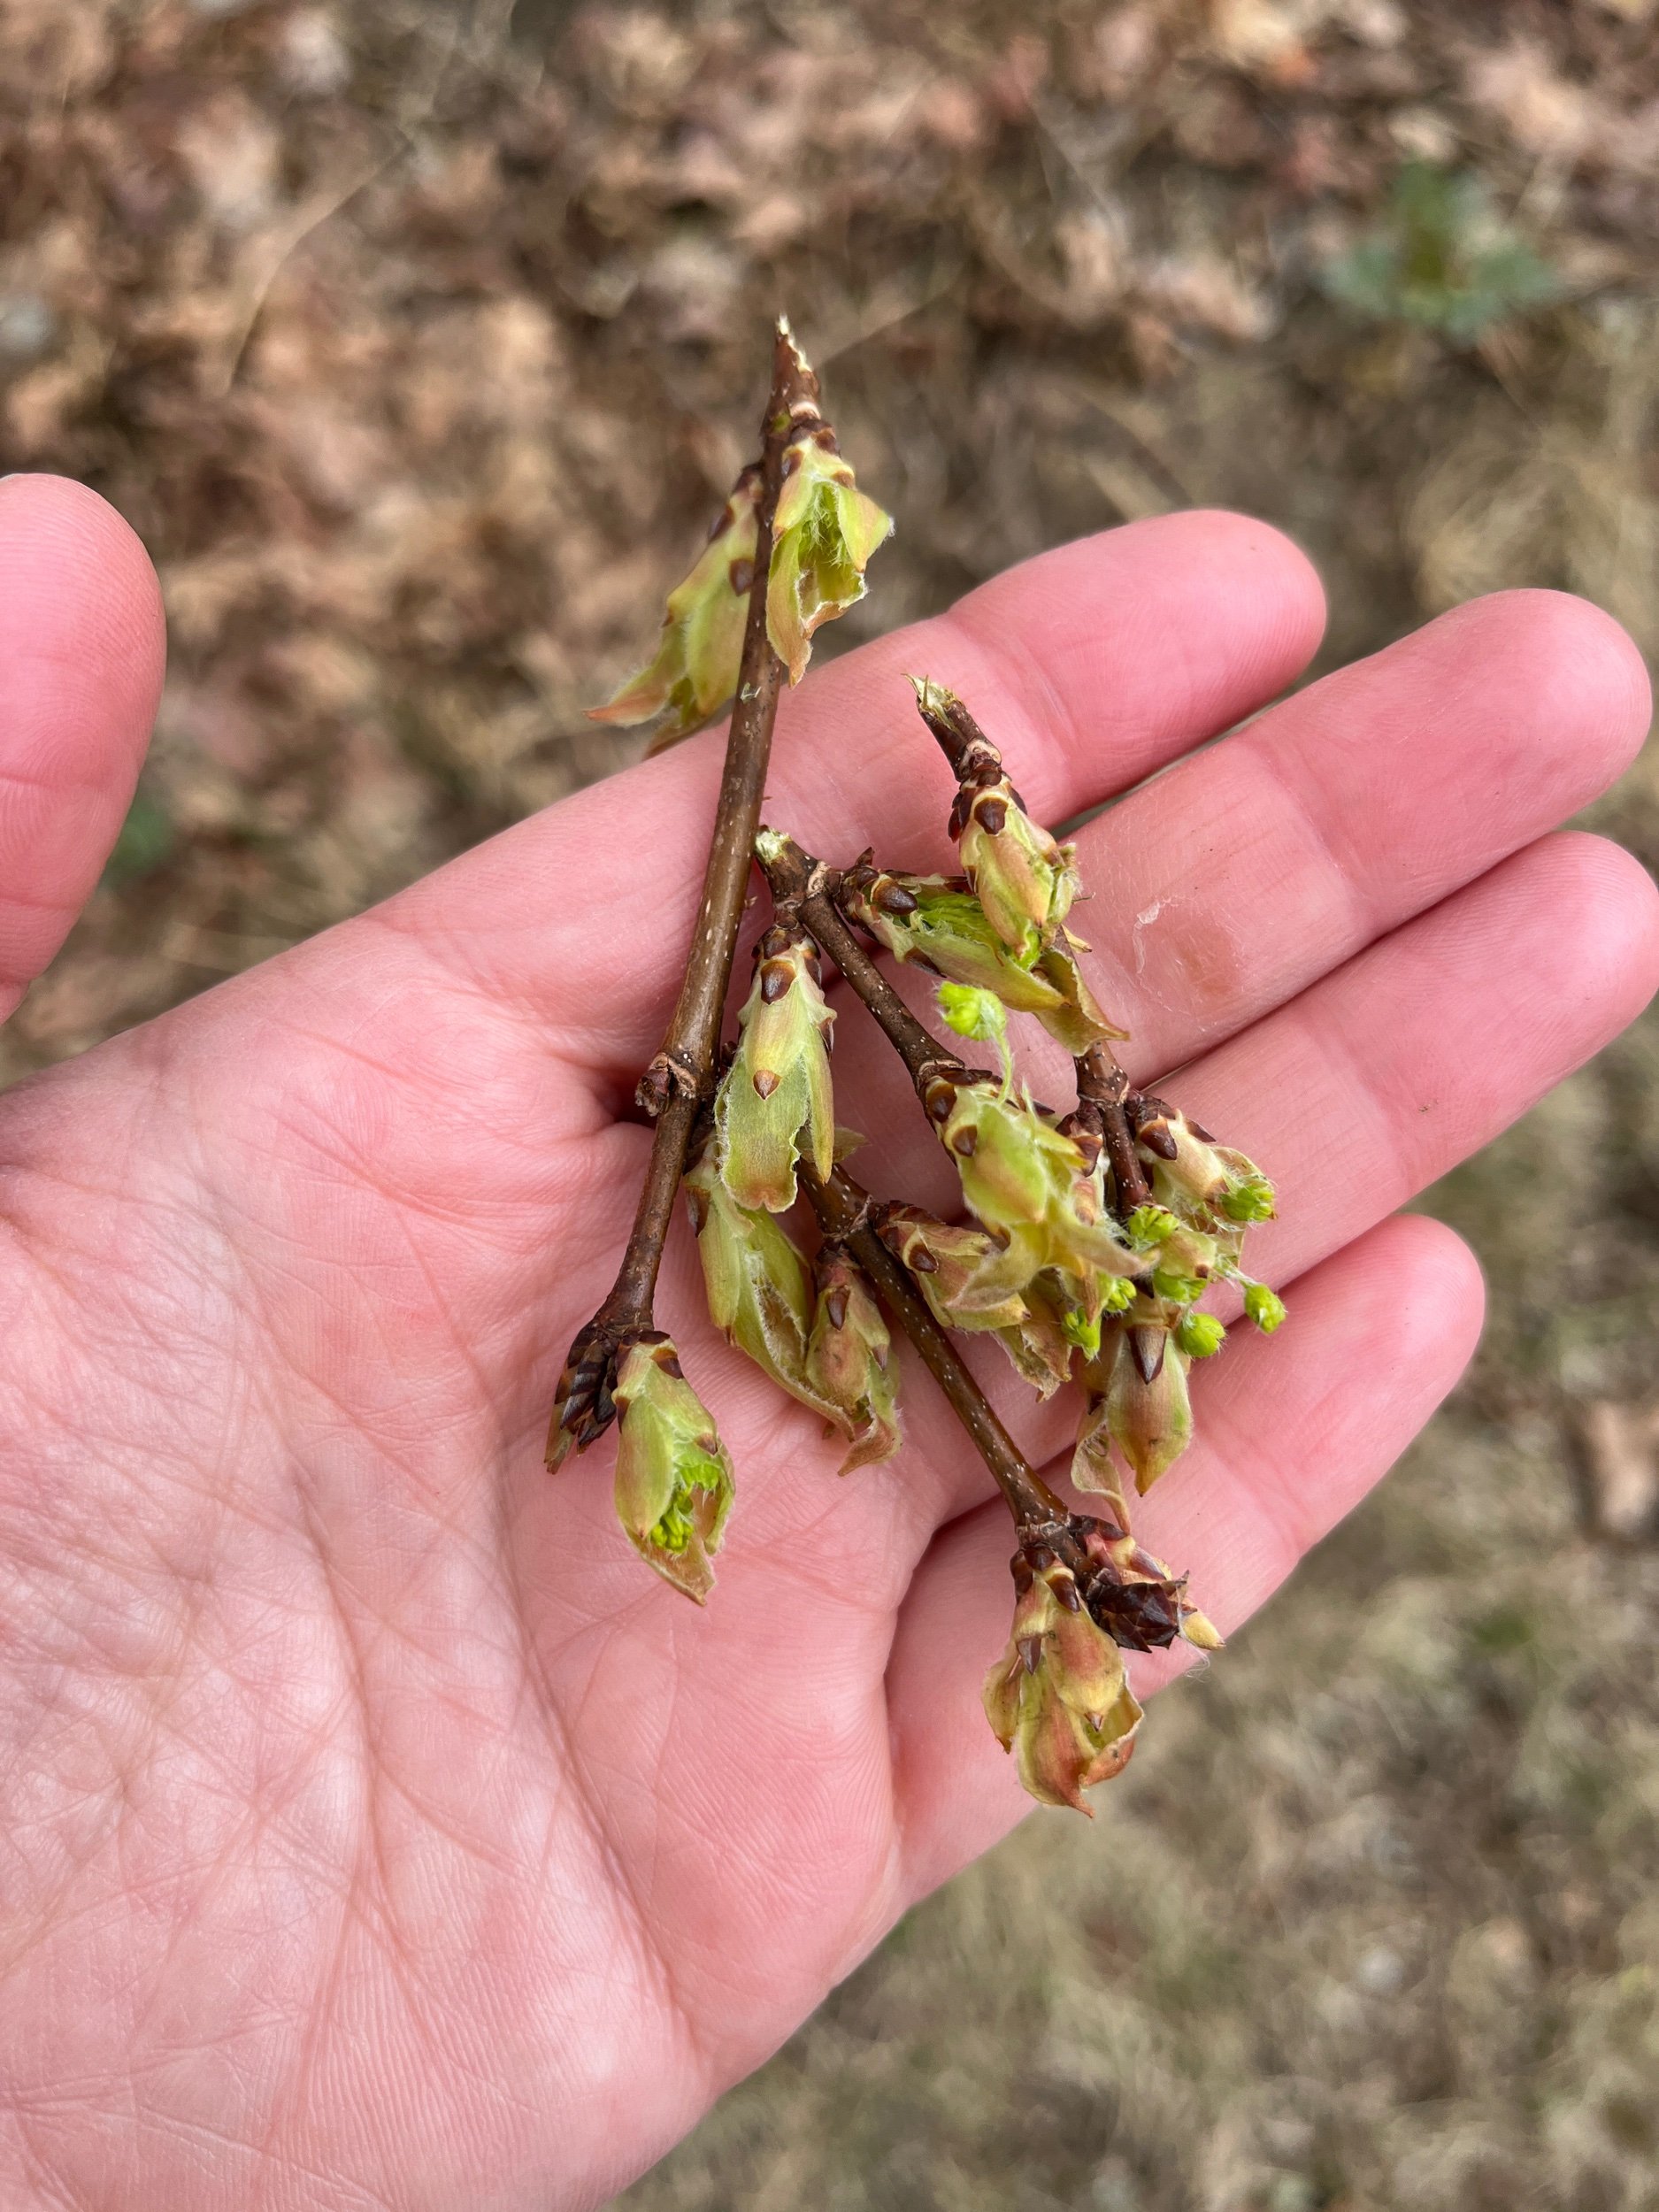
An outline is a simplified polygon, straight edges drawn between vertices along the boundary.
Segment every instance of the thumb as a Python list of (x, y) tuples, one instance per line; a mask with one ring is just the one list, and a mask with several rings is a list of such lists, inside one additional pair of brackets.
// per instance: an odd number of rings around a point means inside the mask
[(159, 696), (165, 652), (159, 592), (150, 561), (131, 529), (99, 495), (66, 480), (19, 474), (0, 480), (0, 1019), (5, 1017), (53, 957), (96, 882), (130, 803)]

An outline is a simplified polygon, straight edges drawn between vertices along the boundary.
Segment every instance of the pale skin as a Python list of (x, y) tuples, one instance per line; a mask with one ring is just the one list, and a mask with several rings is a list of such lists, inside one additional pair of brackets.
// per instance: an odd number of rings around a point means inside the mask
[[(910, 1904), (1011, 1827), (1025, 1802), (979, 1709), (979, 1681), (1008, 1632), (1007, 1515), (913, 1362), (902, 1457), (839, 1482), (836, 1445), (710, 1334), (681, 1227), (658, 1307), (733, 1449), (740, 1494), (705, 1613), (652, 1578), (611, 1518), (608, 1445), (548, 1478), (541, 1442), (561, 1355), (613, 1271), (648, 1139), (618, 1116), (661, 1030), (690, 926), (719, 752), (708, 735), (525, 823), (383, 907), (0, 1099), (0, 2196), (12, 2206), (254, 2212), (538, 2212), (602, 2202), (775, 2047)], [(1608, 843), (1551, 832), (1628, 762), (1648, 720), (1641, 661), (1608, 618), (1564, 596), (1525, 593), (1480, 602), (1299, 695), (1150, 785), (1081, 833), (1093, 972), (1139, 1079), (1181, 1064), (1180, 1100), (1277, 1177), (1284, 1217), (1256, 1246), (1293, 1315), (1273, 1341), (1238, 1340), (1197, 1379), (1201, 1441), (1145, 1505), (1141, 1532), (1231, 1632), (1382, 1473), (1458, 1378), (1479, 1327), (1479, 1269), (1448, 1231), (1394, 1208), (1500, 1129), (1632, 1019), (1659, 979), (1659, 910), (1644, 872)], [(1303, 557), (1259, 523), (1188, 514), (1088, 540), (999, 578), (940, 619), (813, 674), (782, 711), (767, 813), (818, 852), (942, 866), (949, 784), (900, 677), (922, 669), (968, 697), (1035, 811), (1055, 821), (1136, 781), (1274, 698), (1314, 651), (1323, 606)], [(154, 578), (127, 528), (87, 491), (20, 477), (0, 484), (0, 1011), (49, 963), (115, 837), (149, 732), (163, 651)], [(939, 1199), (942, 1163), (855, 1009), (843, 1008), (836, 1065), (845, 1118), (876, 1133), (870, 1179)], [(1068, 1421), (979, 1363), (1003, 1411), (1050, 1479), (1063, 1471)]]

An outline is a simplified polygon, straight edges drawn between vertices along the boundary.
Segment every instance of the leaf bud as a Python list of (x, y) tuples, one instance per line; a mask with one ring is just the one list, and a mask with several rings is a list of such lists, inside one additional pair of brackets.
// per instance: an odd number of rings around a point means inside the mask
[[(1133, 1470), (1138, 1489), (1143, 1495), (1188, 1446), (1194, 1431), (1187, 1374), (1187, 1356), (1184, 1348), (1147, 1327), (1123, 1329), (1102, 1404), (1102, 1417), (1106, 1431)], [(1157, 1335), (1160, 1339), (1156, 1364), (1143, 1356), (1146, 1348), (1133, 1340)]]
[[(985, 1679), (983, 1701), (989, 1723), (1004, 1748), (1016, 1755), (1021, 1784), (1038, 1802), (1089, 1811), (1083, 1792), (1120, 1772), (1129, 1759), (1142, 1712), (1129, 1686), (1121, 1651), (1086, 1609), (1071, 1571), (1057, 1563), (1034, 1574), (1022, 1555), (1017, 1563), (1017, 1604), (1009, 1644)], [(1020, 1587), (1019, 1568), (1028, 1578)]]
[(715, 1582), (710, 1557), (718, 1549), (733, 1497), (731, 1463), (710, 1417), (685, 1380), (673, 1345), (665, 1336), (656, 1334), (634, 1342), (623, 1353), (614, 1394), (619, 1421), (615, 1494), (618, 1516), (631, 1542), (659, 1575), (701, 1604)]
[(806, 1149), (821, 1179), (833, 1171), (835, 1136), (828, 1043), (833, 1016), (825, 1000), (815, 946), (800, 929), (774, 923), (757, 945), (755, 981), (739, 1019), (741, 1034), (735, 1056), (719, 1088), (715, 1109), (720, 1172), (738, 1205), (780, 1212), (795, 1202), (797, 1160)]
[(806, 1359), (807, 1381), (849, 1440), (849, 1448), (839, 1471), (844, 1475), (857, 1467), (887, 1459), (898, 1450), (902, 1440), (895, 1404), (897, 1369), (891, 1360), (889, 1333), (864, 1272), (844, 1247), (831, 1242), (820, 1250), (816, 1267), (816, 1306)]
[(749, 599), (755, 575), (761, 472), (753, 465), (743, 471), (715, 525), (705, 549), (687, 577), (670, 594), (658, 650), (649, 664), (623, 684), (604, 705), (589, 710), (591, 719), (628, 726), (664, 716), (650, 750), (661, 751), (703, 726), (732, 700), (737, 687)]

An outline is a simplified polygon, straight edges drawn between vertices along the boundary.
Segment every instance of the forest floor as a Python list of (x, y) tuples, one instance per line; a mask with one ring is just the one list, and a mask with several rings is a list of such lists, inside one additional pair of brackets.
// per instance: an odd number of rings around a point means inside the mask
[[(1372, 649), (1468, 593), (1542, 582), (1587, 592), (1659, 653), (1659, 17), (1651, 0), (745, 0), (666, 9), (428, 0), (12, 0), (0, 13), (0, 468), (58, 468), (97, 486), (143, 534), (164, 577), (174, 657), (151, 766), (93, 909), (0, 1041), (0, 1083), (73, 1053), (357, 910), (636, 751), (581, 715), (619, 677), (745, 449), (767, 318), (790, 304), (864, 480), (900, 517), (876, 597), (834, 633), (834, 648), (941, 606), (1011, 561), (1083, 531), (1194, 503), (1239, 505), (1290, 530), (1324, 569), (1333, 614), (1319, 668)], [(1177, 1690), (1094, 1825), (1045, 1815), (908, 1921), (780, 2055), (624, 2200), (630, 2212), (1648, 2212), (1659, 2204), (1659, 1025), (1650, 1018), (1425, 1202), (1471, 1239), (1490, 1276), (1493, 1318), (1471, 1377), (1397, 1474), (1214, 1669)], [(1659, 864), (1659, 773), (1651, 749), (1593, 820)]]

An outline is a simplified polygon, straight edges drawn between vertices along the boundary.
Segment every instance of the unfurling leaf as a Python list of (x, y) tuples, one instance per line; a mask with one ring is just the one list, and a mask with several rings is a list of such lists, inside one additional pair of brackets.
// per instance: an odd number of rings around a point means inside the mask
[(768, 585), (767, 616), (770, 641), (795, 683), (805, 674), (815, 630), (862, 599), (866, 590), (864, 572), (870, 557), (893, 531), (893, 518), (856, 488), (853, 471), (837, 449), (829, 426), (817, 422), (791, 442), (784, 457), (785, 477), (777, 509)]
[(718, 1172), (713, 1143), (705, 1143), (686, 1173), (682, 1184), (696, 1238), (710, 1317), (718, 1328), (788, 1393), (823, 1414), (828, 1410), (806, 1381), (806, 1353), (813, 1306), (807, 1263), (780, 1222), (764, 1209), (747, 1209), (737, 1204)]
[(660, 1575), (698, 1603), (704, 1602), (715, 1581), (710, 1557), (718, 1548), (733, 1496), (732, 1466), (711, 1417), (684, 1379), (673, 1343), (657, 1333), (632, 1344), (623, 1355), (614, 1393), (619, 1424), (615, 1491), (618, 1516), (631, 1543)]
[(649, 664), (626, 681), (606, 704), (589, 710), (589, 718), (627, 726), (664, 717), (649, 749), (655, 754), (696, 730), (729, 703), (737, 688), (749, 598), (755, 577), (760, 470), (753, 466), (744, 469), (714, 526), (708, 545), (689, 575), (671, 593), (657, 652)]
[(1026, 1317), (1022, 1293), (1036, 1269), (1028, 1244), (1011, 1239), (999, 1240), (982, 1229), (943, 1223), (917, 1208), (891, 1202), (882, 1209), (877, 1225), (882, 1240), (912, 1274), (934, 1317), (943, 1327), (971, 1331), (997, 1330), (1018, 1325)]
[(774, 923), (758, 942), (755, 983), (739, 1018), (742, 1034), (735, 1057), (720, 1087), (715, 1110), (719, 1169), (727, 1188), (739, 1206), (783, 1212), (795, 1198), (797, 1160), (806, 1152), (819, 1179), (827, 1179), (834, 1166), (835, 1133), (827, 1036), (834, 1017), (825, 1002), (816, 949), (803, 932)]

